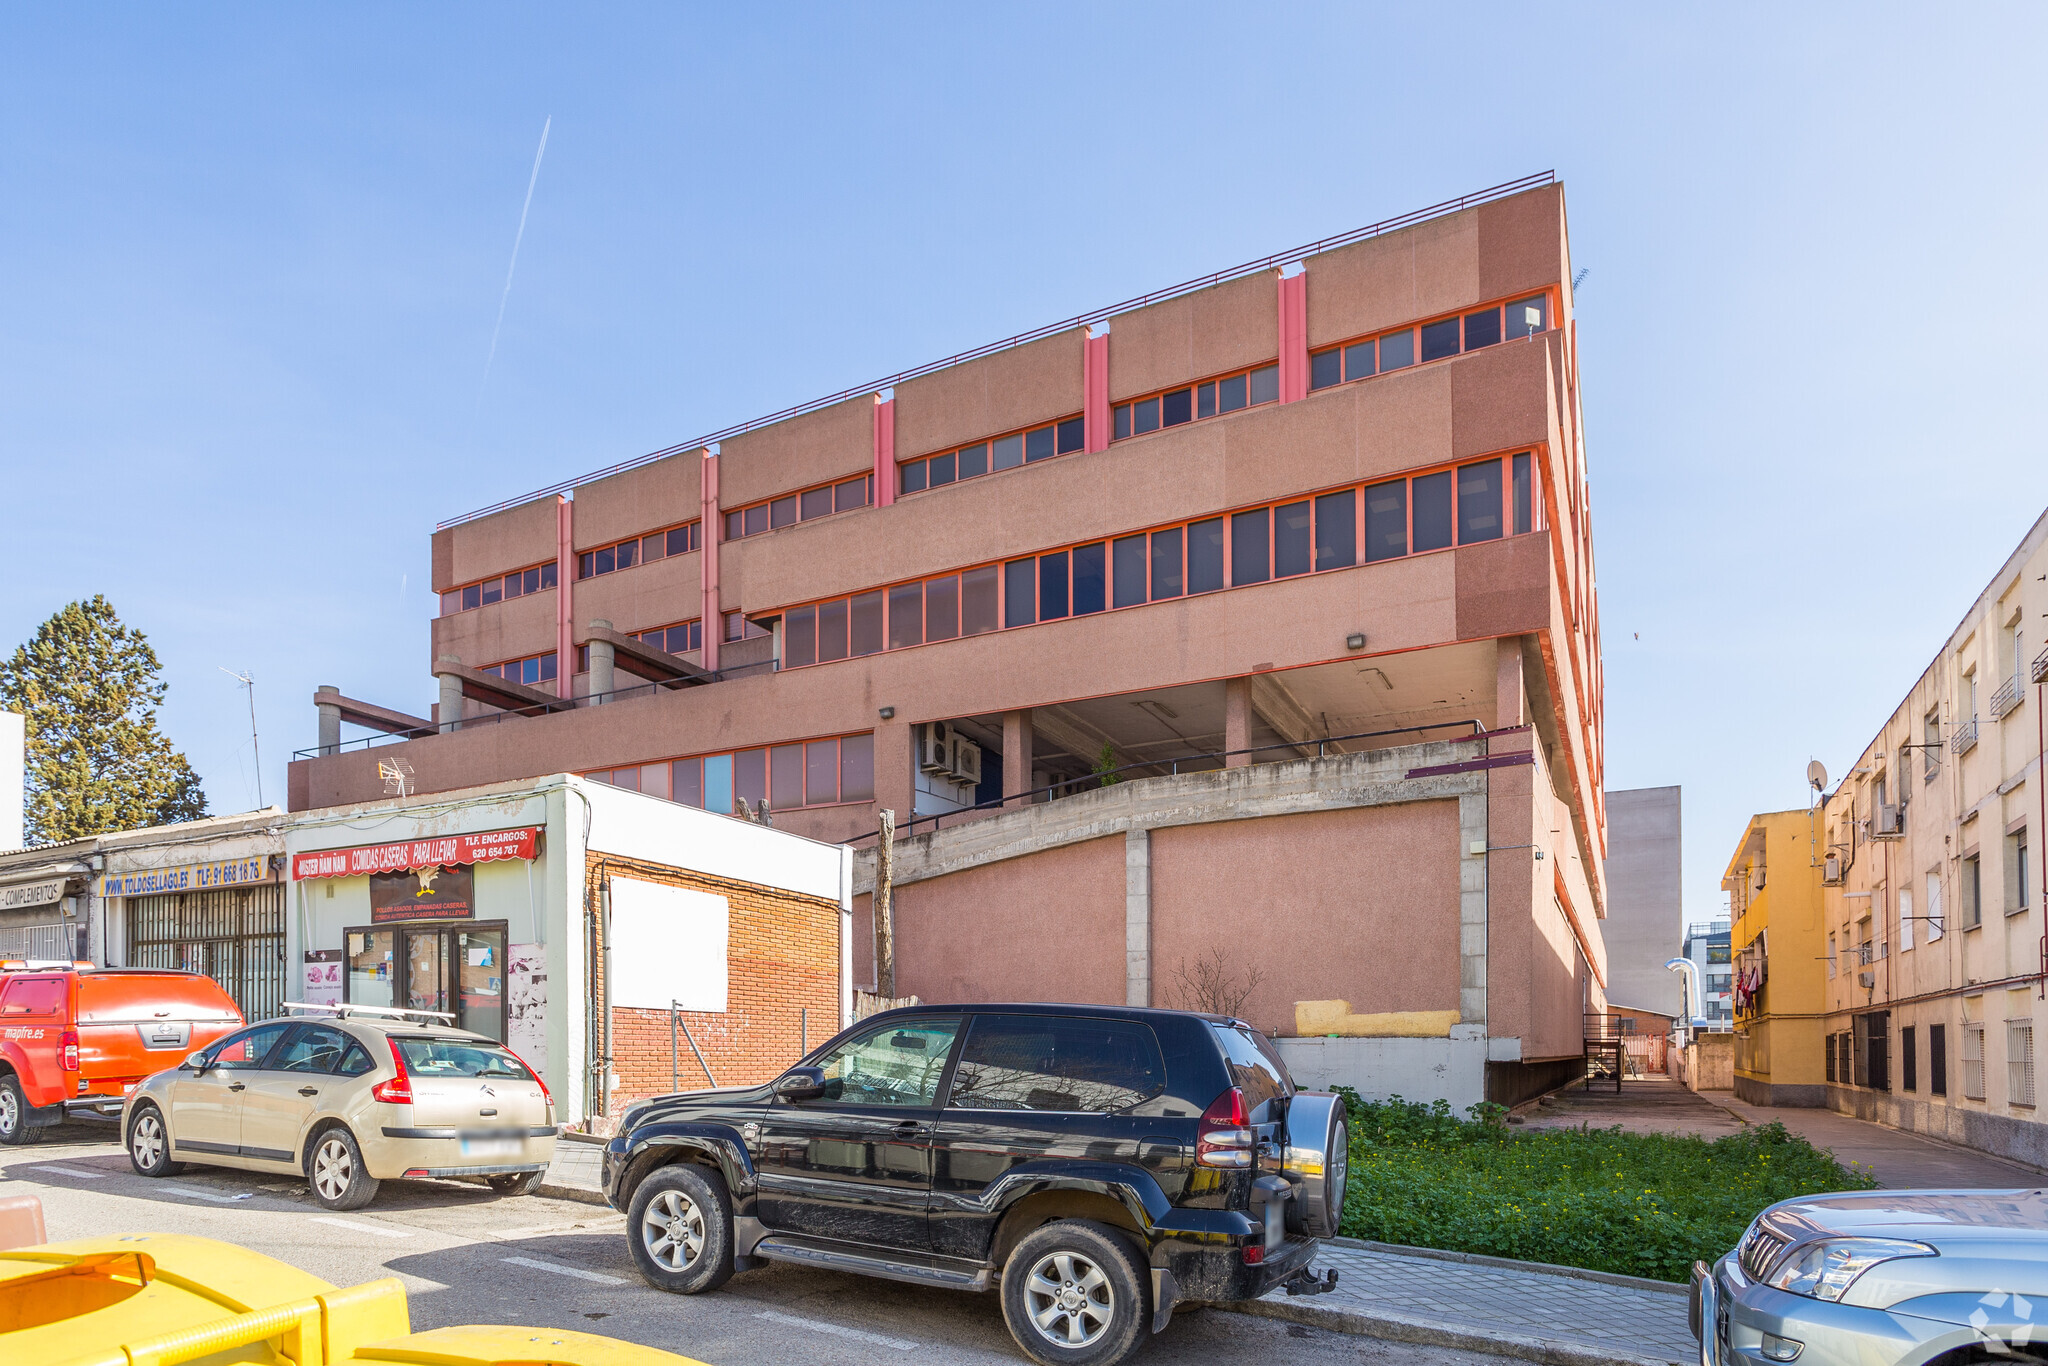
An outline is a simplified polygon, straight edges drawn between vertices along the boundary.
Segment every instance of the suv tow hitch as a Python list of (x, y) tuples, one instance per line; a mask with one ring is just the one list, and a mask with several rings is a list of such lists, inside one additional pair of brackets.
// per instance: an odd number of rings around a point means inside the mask
[(1335, 1269), (1326, 1270), (1320, 1278), (1310, 1269), (1305, 1267), (1298, 1270), (1282, 1283), (1282, 1288), (1288, 1296), (1317, 1295), (1328, 1293), (1336, 1289), (1339, 1272)]

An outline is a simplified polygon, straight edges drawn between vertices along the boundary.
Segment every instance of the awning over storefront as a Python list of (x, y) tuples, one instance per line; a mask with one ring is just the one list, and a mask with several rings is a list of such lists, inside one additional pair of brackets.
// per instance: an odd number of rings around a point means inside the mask
[(539, 831), (535, 826), (518, 829), (440, 836), (406, 842), (300, 853), (293, 857), (292, 873), (293, 879), (342, 878), (405, 871), (422, 867), (470, 864), (507, 859), (534, 859), (538, 851)]
[(0, 876), (0, 913), (47, 909), (62, 901), (69, 893), (71, 880), (90, 876), (91, 868), (83, 862), (65, 860), (9, 869)]
[(270, 856), (258, 854), (242, 858), (126, 872), (110, 872), (98, 879), (99, 894), (105, 897), (129, 897), (247, 885), (272, 881), (275, 875)]

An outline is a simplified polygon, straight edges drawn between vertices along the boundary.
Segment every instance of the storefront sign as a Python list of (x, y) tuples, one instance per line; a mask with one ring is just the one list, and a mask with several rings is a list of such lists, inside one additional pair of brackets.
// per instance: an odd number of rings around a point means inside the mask
[(130, 897), (266, 883), (273, 880), (274, 875), (268, 855), (255, 855), (246, 858), (127, 873), (109, 873), (102, 877), (99, 894), (104, 897)]
[(66, 881), (63, 877), (48, 881), (0, 887), (0, 910), (24, 909), (58, 903), (63, 898)]
[(302, 853), (294, 856), (292, 874), (295, 879), (349, 877), (400, 872), (437, 866), (446, 867), (505, 859), (533, 859), (537, 853), (539, 829), (529, 828), (442, 836), (401, 843)]
[(425, 866), (406, 872), (370, 876), (371, 919), (373, 923), (474, 918), (473, 871), (467, 866)]

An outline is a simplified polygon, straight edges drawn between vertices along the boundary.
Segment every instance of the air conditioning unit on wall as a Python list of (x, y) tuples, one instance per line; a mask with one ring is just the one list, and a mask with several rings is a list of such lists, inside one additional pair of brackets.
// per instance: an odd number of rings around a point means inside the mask
[(949, 773), (953, 766), (951, 728), (945, 722), (931, 722), (918, 728), (918, 760), (920, 769), (926, 773), (939, 774)]
[(978, 787), (982, 780), (982, 747), (956, 732), (951, 737), (952, 757), (951, 774), (958, 782), (965, 785)]
[(1823, 867), (1823, 885), (1838, 886), (1845, 881), (1844, 861), (1841, 854), (1831, 852), (1825, 856)]
[(1904, 838), (1904, 809), (1897, 804), (1883, 804), (1878, 807), (1871, 822), (1871, 838), (1879, 840), (1895, 840)]

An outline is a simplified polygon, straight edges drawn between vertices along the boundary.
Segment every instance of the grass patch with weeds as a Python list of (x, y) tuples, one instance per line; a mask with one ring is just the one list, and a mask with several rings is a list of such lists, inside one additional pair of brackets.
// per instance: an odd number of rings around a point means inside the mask
[(1363, 1239), (1558, 1264), (1675, 1282), (1686, 1282), (1694, 1259), (1712, 1261), (1731, 1249), (1754, 1216), (1771, 1203), (1801, 1195), (1876, 1187), (1868, 1173), (1844, 1164), (1773, 1122), (1718, 1139), (1588, 1128), (1517, 1131), (1507, 1126), (1500, 1105), (1476, 1105), (1470, 1120), (1454, 1117), (1447, 1103), (1369, 1102), (1341, 1087), (1350, 1117), (1350, 1169), (1342, 1233)]

